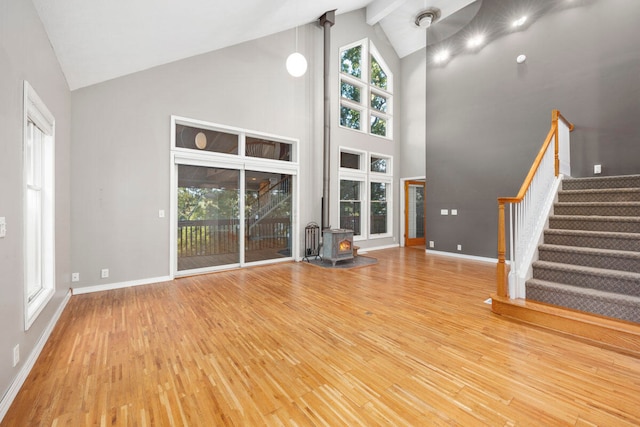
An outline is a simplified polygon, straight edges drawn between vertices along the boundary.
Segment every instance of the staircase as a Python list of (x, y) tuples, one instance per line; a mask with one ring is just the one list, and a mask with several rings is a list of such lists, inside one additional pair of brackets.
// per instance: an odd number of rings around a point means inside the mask
[(291, 178), (287, 176), (267, 189), (256, 199), (246, 207), (246, 212), (249, 219), (249, 233), (261, 222), (267, 218), (275, 210), (291, 199)]
[(537, 301), (632, 322), (640, 323), (640, 175), (571, 179), (563, 180), (549, 225), (544, 234), (544, 243), (539, 246), (539, 260), (533, 263), (533, 278), (526, 282), (527, 300)]

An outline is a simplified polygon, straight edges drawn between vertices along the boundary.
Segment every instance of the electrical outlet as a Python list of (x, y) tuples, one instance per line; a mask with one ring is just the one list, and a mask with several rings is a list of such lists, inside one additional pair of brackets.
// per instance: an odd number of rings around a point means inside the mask
[(457, 246), (457, 250), (460, 251), (462, 250), (462, 245), (458, 244)]
[(457, 209), (452, 209), (451, 211), (451, 215), (455, 216), (459, 214), (458, 213)]
[(429, 241), (429, 246), (430, 248), (434, 248), (435, 246), (435, 245), (434, 241)]
[(13, 367), (17, 366), (20, 360), (20, 355), (19, 344), (13, 348)]
[(71, 281), (74, 282), (78, 282), (79, 280), (79, 273), (77, 272), (73, 273), (72, 272)]
[(448, 215), (449, 213), (447, 209), (441, 209), (441, 215)]
[(600, 174), (602, 170), (601, 171), (601, 166), (600, 164), (596, 164), (595, 166), (594, 164), (594, 174)]
[(109, 276), (109, 269), (102, 269), (101, 272), (101, 278), (108, 278)]

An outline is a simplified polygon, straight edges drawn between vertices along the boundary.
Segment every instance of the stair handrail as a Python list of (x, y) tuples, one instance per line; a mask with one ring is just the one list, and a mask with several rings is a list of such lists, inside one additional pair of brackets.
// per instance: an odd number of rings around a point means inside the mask
[[(527, 256), (531, 257), (537, 245), (537, 235), (543, 225), (539, 223), (541, 218), (540, 213), (549, 210), (553, 200), (550, 196), (556, 193), (551, 191), (555, 185), (556, 189), (562, 174), (570, 176), (569, 132), (573, 131), (574, 125), (565, 118), (558, 110), (554, 109), (552, 113), (552, 120), (551, 127), (516, 197), (498, 197), (498, 258), (496, 279), (497, 283), (497, 295), (501, 297), (524, 297), (523, 268), (529, 266), (521, 261)], [(506, 238), (505, 207), (506, 203), (510, 205), (510, 270), (508, 276), (506, 265)], [(554, 141), (553, 158), (549, 148)]]

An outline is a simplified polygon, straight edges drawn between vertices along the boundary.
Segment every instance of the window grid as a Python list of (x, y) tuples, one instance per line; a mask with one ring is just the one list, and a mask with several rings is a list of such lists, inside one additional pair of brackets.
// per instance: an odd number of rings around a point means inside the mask
[(392, 91), (393, 77), (381, 56), (371, 41), (365, 39), (340, 49), (340, 106), (339, 123), (341, 127), (366, 133), (392, 140)]
[[(392, 166), (392, 157), (388, 155), (364, 152), (347, 148), (339, 148), (340, 179), (339, 216), (340, 228), (354, 229), (354, 239), (361, 240), (391, 236), (392, 224), (391, 210), (393, 181)], [(357, 185), (357, 190), (352, 189)]]

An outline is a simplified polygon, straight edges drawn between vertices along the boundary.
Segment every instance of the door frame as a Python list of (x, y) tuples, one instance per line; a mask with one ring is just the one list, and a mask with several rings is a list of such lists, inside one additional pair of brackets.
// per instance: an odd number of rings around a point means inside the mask
[[(424, 182), (426, 187), (426, 176), (418, 176), (416, 177), (408, 177), (400, 179), (400, 208), (401, 212), (400, 219), (400, 231), (399, 242), (401, 247), (406, 246), (406, 230), (407, 226), (406, 221), (407, 216), (406, 209), (406, 202), (405, 187), (407, 182), (414, 181)], [(426, 190), (425, 192), (425, 206), (426, 204)], [(426, 234), (425, 239), (426, 241)], [(426, 251), (426, 244), (425, 249)], [(425, 209), (426, 212), (426, 206)]]

